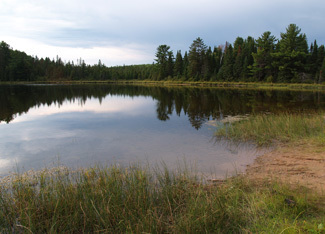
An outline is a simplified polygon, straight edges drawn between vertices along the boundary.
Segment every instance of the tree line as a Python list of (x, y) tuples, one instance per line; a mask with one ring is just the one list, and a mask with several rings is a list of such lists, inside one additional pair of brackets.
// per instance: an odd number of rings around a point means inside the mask
[(177, 51), (175, 60), (170, 47), (166, 45), (161, 45), (157, 48), (156, 59), (159, 69), (158, 79), (169, 77), (170, 78), (175, 77), (182, 80), (205, 81), (252, 81), (273, 82), (320, 83), (324, 82), (325, 74), (324, 45), (318, 46), (316, 40), (308, 47), (306, 35), (302, 33), (300, 28), (294, 24), (290, 24), (286, 29), (286, 33), (281, 33), (281, 38), (277, 39), (269, 31), (265, 32), (256, 40), (249, 36), (245, 39), (241, 37), (237, 37), (233, 45), (227, 41), (225, 45), (212, 48), (206, 46), (203, 40), (199, 37), (193, 41), (188, 51), (182, 56), (181, 51)]
[(227, 42), (221, 46), (208, 47), (200, 37), (196, 38), (184, 54), (179, 49), (175, 54), (168, 45), (158, 45), (155, 55), (155, 62), (151, 64), (107, 67), (99, 60), (98, 64), (92, 66), (85, 64), (84, 60), (80, 58), (77, 62), (64, 62), (57, 55), (56, 59), (32, 57), (23, 52), (11, 49), (9, 45), (2, 41), (0, 45), (0, 81), (39, 81), (82, 80), (169, 80), (192, 81), (235, 81), (258, 82), (315, 83), (325, 83), (325, 52), (324, 45), (318, 45), (316, 40), (308, 46), (306, 36), (297, 25), (291, 24), (286, 28), (286, 32), (280, 34), (281, 38), (279, 40), (268, 31), (263, 33), (257, 40), (250, 36), (245, 39), (238, 36), (233, 44)]

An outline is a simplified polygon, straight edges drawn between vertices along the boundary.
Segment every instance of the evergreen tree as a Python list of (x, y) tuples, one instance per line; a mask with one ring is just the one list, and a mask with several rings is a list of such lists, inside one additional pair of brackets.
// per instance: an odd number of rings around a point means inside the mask
[(315, 40), (313, 44), (311, 44), (310, 48), (310, 52), (308, 58), (308, 70), (313, 77), (316, 77), (316, 73), (317, 74), (319, 69), (318, 66), (317, 62), (318, 58), (318, 46), (316, 40)]
[(219, 71), (223, 64), (223, 57), (224, 55), (222, 46), (217, 46), (219, 47), (214, 47), (213, 55), (214, 61), (214, 69), (213, 76), (217, 77), (217, 75)]
[(256, 47), (254, 38), (248, 36), (246, 40), (244, 41), (243, 56), (244, 59), (242, 71), (242, 77), (244, 80), (251, 76), (250, 68), (251, 68), (254, 62), (253, 53), (256, 53), (257, 49)]
[(292, 53), (293, 51), (307, 53), (308, 51), (308, 47), (307, 42), (306, 35), (301, 33), (300, 34), (301, 30), (297, 25), (293, 24), (290, 24), (287, 28), (285, 33), (281, 33), (281, 39), (279, 43), (280, 47), (280, 52), (287, 53)]
[(196, 40), (194, 40), (190, 47), (189, 53), (188, 58), (189, 56), (189, 69), (190, 77), (195, 78), (196, 80), (202, 77), (203, 70), (203, 66), (205, 55), (207, 48), (203, 41), (199, 36)]
[(219, 71), (218, 76), (218, 80), (231, 81), (233, 81), (233, 69), (234, 61), (233, 52), (233, 48), (231, 44), (228, 44), (226, 41), (226, 44), (224, 54), (224, 61), (223, 65)]
[(209, 47), (204, 56), (204, 58), (202, 68), (202, 76), (203, 80), (207, 81), (208, 80), (211, 78), (212, 72), (214, 69), (214, 61), (213, 54), (211, 48), (212, 47)]
[(322, 66), (323, 61), (325, 57), (325, 52), (324, 45), (320, 45), (322, 46), (319, 46), (317, 56), (317, 62), (316, 60), (317, 68), (317, 72), (319, 72)]
[(319, 78), (319, 82), (320, 84), (324, 83), (325, 79), (325, 57), (323, 60), (322, 66), (320, 70)]
[(183, 75), (185, 80), (189, 79), (188, 78), (189, 72), (189, 61), (187, 51), (186, 51), (184, 55), (183, 62)]
[(234, 43), (234, 55), (233, 53), (234, 60), (233, 71), (233, 75), (235, 80), (239, 80), (240, 78), (243, 74), (243, 67), (244, 59), (243, 53), (244, 39), (240, 37), (237, 37)]
[(244, 39), (241, 37), (237, 37), (234, 43), (233, 47), (233, 51), (235, 56), (239, 53), (240, 53), (243, 47), (244, 43)]
[(278, 70), (278, 80), (281, 82), (301, 82), (304, 78), (305, 67), (308, 50), (306, 35), (301, 33), (301, 29), (294, 24), (290, 24), (287, 28), (285, 33), (281, 33), (281, 39), (278, 44), (279, 44), (279, 52), (271, 54), (274, 60), (273, 64)]
[(223, 47), (207, 48), (202, 39), (198, 37), (191, 45), (189, 52), (185, 52), (184, 56), (177, 50), (176, 58), (168, 45), (161, 45), (157, 48), (155, 63), (151, 64), (126, 66), (106, 67), (99, 60), (98, 64), (92, 66), (88, 65), (80, 58), (76, 63), (72, 62), (64, 63), (58, 55), (55, 59), (31, 57), (23, 52), (11, 50), (8, 44), (2, 41), (0, 45), (0, 81), (9, 80), (13, 81), (43, 80), (59, 80), (63, 79), (70, 80), (93, 79), (97, 80), (120, 79), (164, 79), (168, 77), (176, 77), (177, 79), (214, 80), (232, 81), (239, 80), (251, 80), (252, 75), (254, 81), (297, 82), (324, 82), (324, 64), (325, 52), (324, 45), (319, 46), (315, 40), (308, 49), (306, 35), (301, 33), (301, 29), (294, 24), (290, 24), (286, 29), (286, 33), (281, 33), (281, 38), (277, 44), (274, 36), (269, 32), (264, 33), (255, 41), (251, 36), (246, 39), (237, 36), (233, 46), (228, 43)]
[(176, 58), (174, 66), (174, 75), (176, 75), (179, 79), (182, 76), (183, 72), (183, 60), (182, 55), (180, 50), (178, 50), (176, 56)]
[[(257, 52), (252, 54), (254, 61), (251, 70), (256, 81), (263, 81), (267, 77), (271, 77), (273, 74), (271, 53), (273, 53), (275, 49), (275, 41), (276, 41), (275, 37), (270, 34), (272, 33), (268, 31), (263, 33), (261, 37), (259, 37), (256, 41), (257, 48)], [(272, 82), (272, 79), (268, 80)]]
[(169, 51), (168, 53), (167, 68), (167, 76), (169, 77), (173, 77), (174, 69), (174, 56), (172, 51)]
[(168, 75), (167, 65), (168, 63), (168, 59), (170, 55), (170, 46), (164, 45), (159, 45), (156, 52), (156, 57), (155, 61), (157, 62), (159, 69), (158, 68), (159, 72), (158, 79), (163, 79), (167, 77)]
[(26, 55), (26, 53), (15, 50), (16, 51), (11, 51), (11, 53), (10, 58), (11, 56), (10, 62), (8, 66), (9, 80), (12, 81), (29, 81), (33, 80), (32, 73), (32, 58)]
[(10, 48), (8, 44), (3, 41), (0, 44), (0, 81), (4, 81), (7, 79), (8, 75), (8, 67), (10, 59)]

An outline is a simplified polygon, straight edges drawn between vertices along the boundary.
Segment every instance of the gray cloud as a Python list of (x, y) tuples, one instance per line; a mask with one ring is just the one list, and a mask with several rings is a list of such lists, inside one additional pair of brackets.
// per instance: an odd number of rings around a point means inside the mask
[[(161, 44), (169, 44), (175, 52), (178, 48), (183, 51), (187, 50), (194, 39), (199, 36), (210, 46), (222, 44), (226, 41), (233, 42), (237, 36), (245, 37), (250, 36), (257, 38), (265, 31), (271, 31), (277, 38), (290, 23), (296, 23), (307, 36), (310, 43), (316, 38), (320, 45), (325, 43), (325, 33), (322, 27), (325, 20), (325, 2), (318, 0), (305, 1), (301, 0), (276, 0), (272, 1), (252, 0), (245, 1), (239, 0), (222, 1), (218, 0), (204, 0), (200, 1), (188, 0), (139, 0), (135, 1), (129, 0), (112, 1), (98, 0), (91, 1), (81, 0), (72, 0), (68, 1), (62, 0), (51, 1), (35, 0), (30, 1), (16, 0), (1, 0), (0, 5), (0, 19), (1, 37), (10, 38), (28, 39), (46, 45), (67, 50), (75, 48), (93, 48), (98, 47), (131, 50), (142, 55), (133, 60), (126, 60), (124, 64), (133, 63), (151, 63), (157, 46)], [(107, 64), (121, 64), (120, 58), (115, 63), (113, 54)], [(27, 45), (16, 43), (17, 49), (28, 49)], [(87, 60), (87, 54), (72, 55), (78, 57), (83, 57)], [(103, 54), (98, 54), (98, 59), (102, 58)]]

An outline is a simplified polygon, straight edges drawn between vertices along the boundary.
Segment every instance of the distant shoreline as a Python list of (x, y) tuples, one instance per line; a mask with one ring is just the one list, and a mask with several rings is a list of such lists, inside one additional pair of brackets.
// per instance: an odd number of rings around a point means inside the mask
[(120, 84), (143, 85), (168, 86), (173, 86), (196, 87), (205, 87), (212, 88), (210, 87), (223, 88), (240, 88), (244, 89), (279, 90), (316, 91), (325, 91), (325, 84), (316, 84), (294, 83), (274, 83), (252, 82), (218, 82), (196, 81), (180, 81), (164, 80), (160, 81), (144, 80), (104, 80), (106, 81), (96, 80), (75, 81), (69, 80), (61, 80), (59, 81), (35, 81), (29, 82), (25, 81), (19, 82), (0, 82), (0, 85), (9, 84), (65, 84)]

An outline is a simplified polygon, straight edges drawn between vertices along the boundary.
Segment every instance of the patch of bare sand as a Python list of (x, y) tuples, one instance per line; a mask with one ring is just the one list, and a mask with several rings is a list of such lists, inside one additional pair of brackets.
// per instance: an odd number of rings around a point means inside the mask
[(248, 166), (246, 172), (248, 178), (258, 181), (276, 179), (282, 182), (292, 185), (302, 185), (315, 191), (325, 196), (325, 147), (311, 143), (302, 142), (304, 143), (296, 143), (292, 145), (285, 145), (279, 146), (275, 149), (257, 158), (253, 164)]

